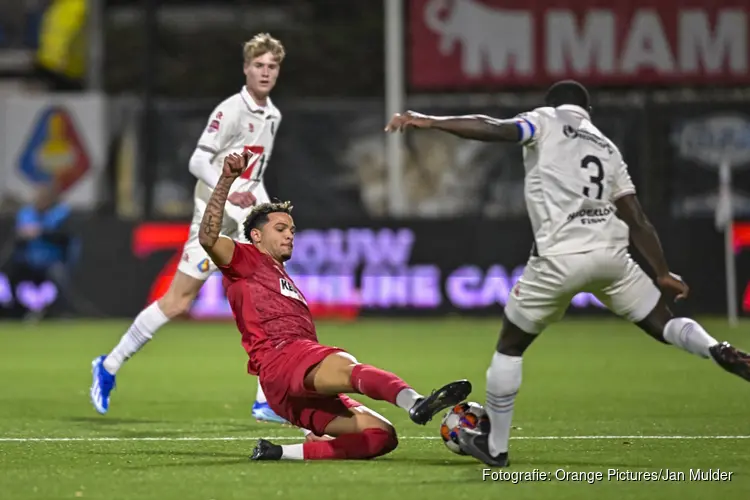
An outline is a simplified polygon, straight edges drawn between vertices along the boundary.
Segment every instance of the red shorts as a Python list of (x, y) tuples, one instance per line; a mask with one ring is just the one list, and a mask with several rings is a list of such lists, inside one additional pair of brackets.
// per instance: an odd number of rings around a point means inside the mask
[(261, 367), (259, 378), (269, 406), (280, 416), (296, 426), (307, 429), (319, 436), (325, 435), (325, 427), (338, 416), (350, 415), (348, 409), (362, 405), (342, 393), (336, 396), (320, 395), (306, 388), (303, 380), (311, 369), (329, 355), (344, 351), (338, 348), (326, 346), (310, 340), (299, 340), (288, 343), (271, 355), (266, 356)]

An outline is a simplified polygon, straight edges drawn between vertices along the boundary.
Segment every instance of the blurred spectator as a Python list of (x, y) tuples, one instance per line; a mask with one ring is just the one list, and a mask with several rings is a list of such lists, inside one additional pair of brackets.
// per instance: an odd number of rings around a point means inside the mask
[(43, 16), (39, 32), (39, 44), (35, 63), (38, 77), (47, 85), (47, 90), (54, 91), (74, 91), (83, 89), (86, 70), (86, 21), (87, 9), (86, 0), (53, 0)]
[(78, 254), (78, 242), (67, 226), (70, 213), (70, 207), (60, 200), (58, 189), (54, 187), (45, 187), (40, 190), (35, 201), (21, 208), (16, 216), (16, 238), (9, 276), (11, 282), (17, 282), (24, 279), (53, 281), (58, 291), (57, 298), (49, 309), (35, 312), (32, 316), (44, 316), (53, 309), (62, 314), (68, 311), (70, 275)]

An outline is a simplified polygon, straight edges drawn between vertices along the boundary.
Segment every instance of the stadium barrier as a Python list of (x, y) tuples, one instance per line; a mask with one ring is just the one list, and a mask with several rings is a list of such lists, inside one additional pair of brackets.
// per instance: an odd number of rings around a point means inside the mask
[[(301, 223), (296, 239), (294, 257), (287, 266), (316, 316), (346, 318), (365, 316), (424, 316), (456, 314), (499, 316), (529, 254), (532, 238), (527, 220), (453, 219), (438, 220), (361, 221), (349, 224)], [(74, 314), (83, 316), (130, 317), (166, 290), (179, 261), (188, 226), (186, 222), (127, 222), (115, 219), (87, 217), (75, 225), (83, 247), (82, 259), (74, 270), (73, 305), (84, 304)], [(671, 267), (691, 284), (691, 298), (684, 304), (676, 306), (684, 314), (722, 314), (726, 311), (723, 252), (723, 235), (715, 230), (712, 220), (656, 220)], [(58, 299), (55, 284), (36, 275), (8, 281), (10, 262), (0, 263), (0, 316), (19, 316), (25, 311), (43, 308)], [(195, 319), (232, 319), (219, 275), (214, 275), (206, 283), (189, 313)], [(737, 253), (738, 295), (736, 299), (744, 314), (750, 313), (750, 223), (737, 223), (735, 240)], [(583, 293), (574, 299), (568, 314), (603, 314), (607, 313), (594, 297)], [(0, 234), (12, 235), (12, 220), (0, 220)]]

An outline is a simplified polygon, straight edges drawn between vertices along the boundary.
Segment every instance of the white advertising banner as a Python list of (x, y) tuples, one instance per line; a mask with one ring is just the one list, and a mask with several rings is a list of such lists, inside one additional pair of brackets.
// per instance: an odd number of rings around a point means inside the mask
[(105, 118), (106, 100), (102, 94), (41, 94), (23, 96), (17, 95), (0, 100), (0, 118), (3, 122), (0, 128), (3, 132), (0, 199), (22, 203), (30, 202), (39, 188), (55, 183), (64, 189), (63, 199), (76, 209), (94, 209), (99, 200), (101, 189), (100, 185), (106, 161), (107, 123)]

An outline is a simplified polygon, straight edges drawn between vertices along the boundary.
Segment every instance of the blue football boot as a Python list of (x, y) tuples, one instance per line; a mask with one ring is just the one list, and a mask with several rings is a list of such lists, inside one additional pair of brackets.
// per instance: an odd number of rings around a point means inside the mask
[(289, 424), (286, 420), (279, 416), (271, 409), (270, 405), (266, 402), (261, 403), (261, 402), (256, 401), (252, 408), (252, 415), (257, 421), (264, 422), (269, 422), (281, 424)]
[(90, 390), (90, 399), (97, 412), (101, 414), (107, 414), (109, 407), (110, 392), (115, 388), (115, 375), (111, 374), (104, 368), (103, 363), (106, 357), (105, 354), (94, 359), (92, 363), (92, 384)]

